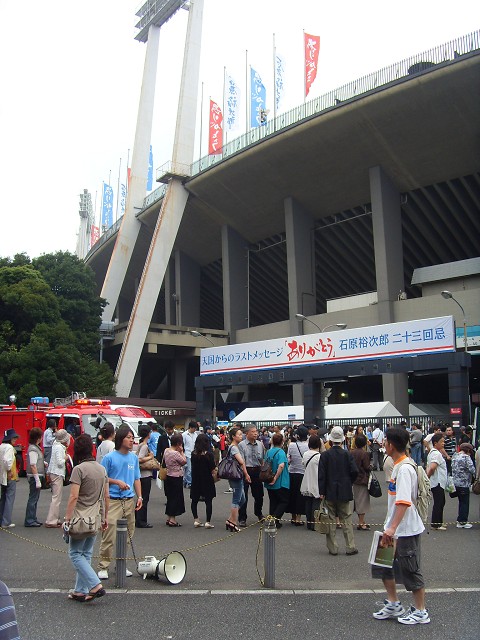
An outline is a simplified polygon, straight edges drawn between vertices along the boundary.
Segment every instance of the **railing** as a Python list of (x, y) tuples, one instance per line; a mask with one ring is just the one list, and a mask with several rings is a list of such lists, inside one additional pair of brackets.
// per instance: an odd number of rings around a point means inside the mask
[[(480, 48), (480, 30), (476, 31), (424, 52), (420, 53), (342, 86), (279, 115), (262, 126), (250, 130), (224, 145), (221, 155), (204, 156), (192, 164), (189, 172), (192, 177), (255, 144), (285, 129), (330, 109), (339, 107), (342, 103), (356, 99), (365, 94), (397, 81), (413, 77), (421, 73), (427, 73), (437, 66), (449, 63)], [(101, 237), (88, 254), (88, 258), (107, 241), (119, 228), (122, 218), (119, 218)], [(145, 197), (143, 204), (143, 209), (147, 208), (164, 196), (168, 187), (164, 184)]]
[(192, 177), (217, 164), (226, 158), (235, 154), (284, 129), (325, 111), (393, 82), (427, 72), (438, 65), (451, 62), (464, 55), (480, 49), (480, 31), (474, 32), (422, 53), (417, 54), (397, 63), (344, 85), (323, 95), (313, 99), (284, 113), (269, 121), (263, 126), (252, 129), (224, 146), (222, 155), (205, 156), (193, 163), (191, 170)]

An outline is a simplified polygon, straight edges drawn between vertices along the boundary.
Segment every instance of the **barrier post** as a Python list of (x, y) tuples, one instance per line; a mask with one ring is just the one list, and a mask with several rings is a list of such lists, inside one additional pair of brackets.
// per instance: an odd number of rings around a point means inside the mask
[(265, 522), (264, 535), (264, 566), (265, 574), (263, 586), (266, 588), (275, 589), (275, 540), (277, 531), (274, 518), (268, 517)]
[(126, 581), (126, 566), (127, 544), (127, 519), (117, 519), (116, 540), (116, 568), (115, 587), (124, 589)]

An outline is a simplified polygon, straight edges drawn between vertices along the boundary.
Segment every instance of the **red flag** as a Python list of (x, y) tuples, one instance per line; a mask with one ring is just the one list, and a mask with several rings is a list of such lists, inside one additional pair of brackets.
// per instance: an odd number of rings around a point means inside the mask
[(209, 155), (222, 154), (223, 138), (223, 115), (220, 107), (210, 99), (209, 135)]
[(320, 36), (316, 36), (304, 33), (305, 66), (305, 97), (308, 95), (310, 88), (316, 77), (317, 72), (320, 44)]
[(90, 248), (94, 246), (99, 239), (100, 238), (99, 227), (94, 225), (91, 226), (90, 243)]

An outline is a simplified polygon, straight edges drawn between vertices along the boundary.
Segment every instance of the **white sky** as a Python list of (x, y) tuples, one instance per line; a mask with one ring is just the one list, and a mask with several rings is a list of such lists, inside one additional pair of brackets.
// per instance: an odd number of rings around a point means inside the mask
[[(142, 0), (21, 0), (0, 0), (0, 83), (2, 98), (0, 109), (0, 183), (1, 195), (0, 258), (24, 251), (32, 257), (58, 250), (75, 250), (79, 221), (79, 195), (86, 187), (99, 202), (102, 181), (108, 182), (110, 170), (115, 199), (120, 157), (124, 176), (128, 149), (132, 149), (145, 49), (144, 45), (134, 40), (135, 12)], [(362, 76), (480, 28), (480, 2), (476, 0), (363, 0), (328, 0), (205, 0), (200, 80), (204, 85), (204, 105), (202, 155), (207, 153), (208, 97), (222, 104), (224, 66), (236, 79), (245, 97), (245, 58), (260, 74), (267, 89), (267, 108), (273, 110), (273, 32), (278, 52), (286, 60), (284, 111), (303, 102), (303, 30), (321, 37), (319, 71), (308, 98), (315, 97)], [(152, 140), (155, 168), (170, 159), (188, 12), (181, 10), (161, 31), (154, 125)], [(199, 134), (197, 130), (197, 158), (199, 153)]]

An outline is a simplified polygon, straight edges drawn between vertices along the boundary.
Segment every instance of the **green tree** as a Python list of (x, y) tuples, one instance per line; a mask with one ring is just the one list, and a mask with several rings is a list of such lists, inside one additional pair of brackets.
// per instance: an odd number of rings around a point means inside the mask
[(74, 332), (76, 344), (80, 352), (95, 357), (98, 352), (99, 336), (99, 328), (102, 312), (106, 302), (97, 295), (95, 278), (92, 269), (84, 264), (81, 260), (71, 253), (59, 251), (53, 254), (46, 254), (32, 260), (32, 264), (41, 274), (50, 287), (58, 301), (61, 316)]
[[(12, 260), (0, 258), (0, 402), (5, 402), (9, 394), (16, 393), (18, 406), (25, 406), (33, 395), (42, 395), (51, 398), (67, 396), (73, 390), (85, 391), (92, 396), (112, 395), (114, 378), (108, 364), (98, 364), (98, 330), (103, 302), (95, 293), (90, 271), (76, 258), (70, 254), (60, 252), (52, 255), (45, 255), (31, 262), (23, 253)], [(76, 284), (69, 284), (68, 279), (73, 279)]]

